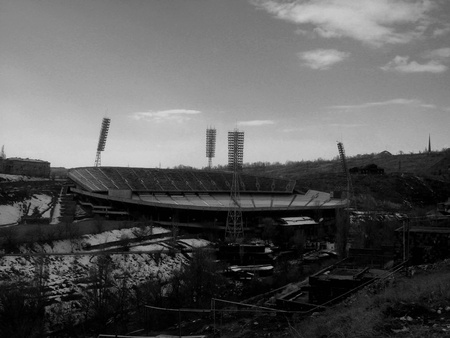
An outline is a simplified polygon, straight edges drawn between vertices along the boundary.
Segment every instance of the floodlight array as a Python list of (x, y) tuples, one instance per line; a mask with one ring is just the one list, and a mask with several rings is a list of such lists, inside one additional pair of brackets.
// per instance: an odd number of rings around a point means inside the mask
[(216, 129), (210, 128), (209, 127), (206, 131), (206, 156), (207, 158), (211, 158), (215, 157), (216, 139)]
[(212, 165), (212, 158), (215, 157), (216, 137), (216, 129), (212, 128), (207, 128), (206, 133), (206, 156), (208, 159), (208, 168), (211, 169)]
[(110, 118), (109, 118), (104, 117), (102, 121), (102, 125), (100, 133), (95, 162), (94, 166), (95, 165), (96, 167), (100, 166), (101, 162), (101, 152), (104, 151), (105, 146), (110, 124)]
[(97, 151), (104, 151), (105, 146), (110, 124), (110, 118), (103, 118), (101, 130), (98, 144)]
[(344, 147), (342, 142), (339, 142), (337, 143), (339, 155), (340, 157), (341, 163), (344, 173), (346, 173), (348, 172), (348, 168), (347, 165), (345, 152)]
[(237, 171), (242, 169), (243, 163), (244, 136), (244, 132), (237, 129), (233, 131), (228, 131), (228, 166), (229, 170)]

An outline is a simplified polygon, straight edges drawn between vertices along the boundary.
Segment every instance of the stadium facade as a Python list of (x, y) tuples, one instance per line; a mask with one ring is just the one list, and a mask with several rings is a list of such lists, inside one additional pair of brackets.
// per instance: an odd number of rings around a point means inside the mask
[[(75, 194), (81, 205), (90, 208), (91, 212), (112, 217), (120, 215), (138, 219), (144, 217), (160, 222), (168, 222), (195, 227), (209, 227), (222, 228), (225, 224), (231, 201), (230, 193), (233, 176), (233, 172), (210, 170), (194, 170), (112, 167), (84, 167), (69, 169), (68, 177), (72, 183), (71, 191)], [(334, 219), (337, 209), (346, 208), (347, 200), (335, 198), (329, 193), (310, 190), (305, 193), (300, 193), (295, 188), (297, 181), (249, 175), (241, 173), (239, 177), (239, 197), (238, 206), (242, 210), (245, 228), (255, 227), (265, 217), (275, 218), (301, 216), (308, 216), (316, 218)]]

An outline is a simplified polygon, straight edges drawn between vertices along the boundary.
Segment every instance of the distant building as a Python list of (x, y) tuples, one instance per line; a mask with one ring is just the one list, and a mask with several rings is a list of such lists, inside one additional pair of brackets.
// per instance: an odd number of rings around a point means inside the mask
[(325, 231), (324, 225), (317, 222), (311, 217), (301, 216), (295, 217), (288, 217), (280, 218), (278, 221), (279, 224), (284, 233), (292, 235), (290, 237), (297, 235), (301, 236), (308, 242), (316, 242), (320, 240), (323, 235)]
[(392, 156), (392, 152), (391, 154), (390, 152), (385, 150), (386, 151), (383, 151), (376, 155), (375, 157), (379, 158), (380, 157), (387, 157)]
[(7, 159), (0, 158), (0, 173), (14, 175), (21, 175), (37, 177), (50, 177), (50, 162), (44, 161), (43, 160), (15, 158), (5, 158)]
[(67, 169), (64, 167), (51, 167), (51, 171), (50, 174), (52, 178), (63, 179), (67, 178), (68, 173), (68, 169)]
[(383, 175), (384, 173), (384, 169), (379, 167), (375, 164), (370, 164), (365, 166), (359, 167), (354, 167), (350, 169), (349, 170), (350, 173), (355, 174), (362, 174)]

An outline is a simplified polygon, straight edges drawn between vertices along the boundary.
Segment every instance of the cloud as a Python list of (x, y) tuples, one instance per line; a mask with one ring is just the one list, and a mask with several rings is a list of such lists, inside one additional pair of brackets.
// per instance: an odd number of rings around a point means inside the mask
[(342, 128), (359, 128), (366, 127), (369, 125), (362, 123), (333, 123), (328, 125), (329, 127)]
[(303, 65), (313, 69), (323, 70), (328, 69), (333, 65), (337, 63), (341, 62), (351, 55), (348, 53), (332, 49), (318, 49), (314, 50), (300, 53), (297, 54), (300, 59), (304, 61)]
[(272, 120), (252, 120), (250, 121), (244, 121), (238, 122), (238, 125), (241, 126), (257, 126), (272, 125), (276, 123)]
[(403, 73), (422, 73), (426, 72), (433, 73), (444, 73), (449, 68), (438, 60), (431, 60), (425, 63), (421, 64), (415, 61), (409, 61), (409, 56), (396, 56), (395, 58), (384, 66), (381, 67), (382, 70), (387, 71), (393, 71)]
[(441, 49), (437, 49), (425, 52), (424, 54), (423, 52), (423, 58), (435, 60), (441, 60), (446, 61), (444, 60), (450, 59), (450, 48), (439, 48)]
[(178, 109), (174, 109), (172, 110), (156, 111), (140, 112), (132, 113), (131, 117), (136, 120), (152, 121), (153, 122), (160, 123), (165, 121), (169, 121), (173, 122), (182, 123), (190, 120), (192, 115), (200, 114), (201, 112), (196, 110)]
[(323, 38), (335, 38), (348, 37), (372, 46), (380, 46), (386, 44), (404, 44), (421, 37), (433, 22), (428, 13), (436, 7), (438, 3), (427, 0), (317, 0), (300, 0), (296, 1), (274, 0), (253, 0), (252, 3), (259, 8), (261, 8), (279, 19), (294, 23), (298, 26), (299, 31), (303, 33), (307, 30)]
[(309, 132), (315, 128), (317, 128), (321, 130), (326, 127), (337, 128), (361, 128), (366, 127), (369, 125), (362, 123), (322, 123), (320, 124), (314, 125), (310, 125), (307, 127), (295, 127), (282, 129), (281, 132), (286, 133), (300, 133)]
[(388, 101), (373, 102), (365, 103), (357, 105), (342, 105), (330, 106), (329, 108), (333, 109), (342, 110), (347, 110), (366, 109), (374, 107), (393, 105), (410, 105), (419, 107), (433, 109), (437, 107), (435, 105), (423, 103), (422, 101), (415, 99), (410, 99), (396, 98), (398, 99), (386, 100)]
[(302, 132), (307, 130), (311, 128), (310, 127), (306, 128), (307, 127), (294, 127), (292, 128), (287, 128), (280, 130), (284, 133), (285, 133)]
[(442, 25), (442, 27), (435, 28), (433, 32), (433, 36), (435, 37), (439, 37), (447, 34), (450, 33), (450, 24), (446, 23)]

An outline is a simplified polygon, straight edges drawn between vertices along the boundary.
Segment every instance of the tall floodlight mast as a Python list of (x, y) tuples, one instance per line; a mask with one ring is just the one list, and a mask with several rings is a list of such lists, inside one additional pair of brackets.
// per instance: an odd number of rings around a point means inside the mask
[(107, 117), (103, 118), (102, 125), (99, 138), (97, 149), (97, 152), (95, 162), (95, 167), (97, 167), (101, 165), (101, 152), (104, 151), (107, 137), (109, 129), (111, 119)]
[(212, 128), (207, 128), (206, 133), (206, 156), (208, 159), (208, 168), (211, 169), (212, 165), (212, 160), (215, 156), (216, 140), (216, 129)]
[(243, 221), (242, 212), (240, 204), (239, 181), (240, 183), (239, 173), (242, 169), (243, 165), (244, 132), (234, 129), (236, 130), (228, 132), (228, 168), (233, 171), (232, 185), (231, 186), (230, 203), (227, 218), (225, 233), (225, 237), (228, 241), (237, 242), (242, 240), (244, 235), (243, 226)]
[(350, 174), (348, 168), (345, 152), (344, 147), (342, 142), (338, 142), (337, 144), (340, 158), (343, 171), (346, 176), (347, 182), (347, 200), (350, 205), (350, 202), (353, 197), (353, 188), (351, 179)]

